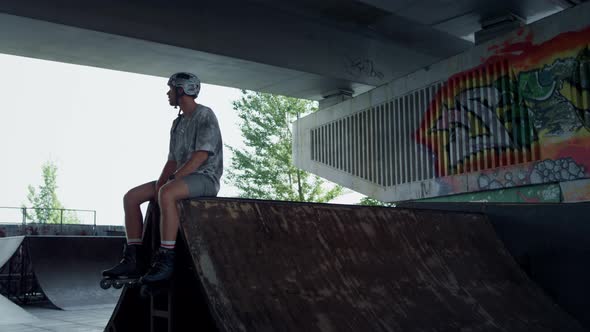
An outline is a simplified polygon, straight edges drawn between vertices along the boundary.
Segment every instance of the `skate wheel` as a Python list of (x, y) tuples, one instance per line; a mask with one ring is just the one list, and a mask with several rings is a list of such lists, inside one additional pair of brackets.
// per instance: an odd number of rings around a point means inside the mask
[(113, 283), (113, 287), (116, 289), (121, 289), (124, 285), (124, 283), (120, 281), (116, 281)]
[(100, 282), (100, 287), (105, 290), (110, 288), (112, 285), (112, 281), (108, 279), (102, 279)]

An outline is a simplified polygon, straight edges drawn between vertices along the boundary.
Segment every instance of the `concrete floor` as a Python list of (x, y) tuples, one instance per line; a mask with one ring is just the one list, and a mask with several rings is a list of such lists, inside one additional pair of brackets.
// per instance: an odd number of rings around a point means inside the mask
[(116, 304), (111, 305), (91, 306), (72, 308), (66, 311), (40, 306), (23, 306), (22, 308), (37, 318), (37, 321), (29, 323), (5, 325), (0, 325), (0, 331), (5, 332), (45, 332), (49, 331), (62, 332), (102, 332), (107, 324)]

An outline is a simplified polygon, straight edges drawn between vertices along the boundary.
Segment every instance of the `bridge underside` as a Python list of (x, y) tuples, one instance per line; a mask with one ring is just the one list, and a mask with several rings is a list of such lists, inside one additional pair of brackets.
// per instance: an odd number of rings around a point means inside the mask
[(208, 83), (317, 100), (336, 94), (357, 95), (430, 64), (469, 49), (473, 43), (462, 38), (481, 29), (480, 21), (508, 11), (526, 18), (560, 10), (570, 5), (547, 0), (515, 4), (511, 1), (485, 1), (458, 3), (449, 7), (447, 1), (437, 0), (415, 2), (406, 0), (392, 1), (363, 0), (359, 1), (307, 1), (268, 0), (199, 2), (182, 0), (166, 1), (77, 1), (7, 0), (0, 3), (0, 52), (17, 55), (166, 77), (172, 72), (189, 69), (196, 72)]

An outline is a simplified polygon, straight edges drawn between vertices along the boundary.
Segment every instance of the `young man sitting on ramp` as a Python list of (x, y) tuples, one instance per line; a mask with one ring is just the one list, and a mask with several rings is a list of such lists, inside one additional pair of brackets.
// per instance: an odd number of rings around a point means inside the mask
[[(176, 203), (182, 199), (206, 196), (216, 196), (220, 187), (220, 179), (223, 170), (222, 139), (217, 119), (211, 108), (195, 103), (200, 90), (200, 81), (196, 75), (189, 73), (176, 73), (171, 76), (168, 82), (169, 89), (167, 93), (171, 107), (180, 107), (178, 116), (173, 122), (170, 134), (170, 145), (168, 159), (158, 180), (146, 183), (129, 190), (124, 197), (125, 222), (127, 242), (122, 259), (119, 264), (103, 272), (104, 278), (140, 278), (140, 283), (148, 285), (168, 280), (172, 277), (174, 263), (174, 250), (179, 224), (179, 216)], [(142, 265), (144, 254), (142, 250), (143, 217), (140, 208), (140, 204), (153, 199), (159, 203), (161, 213), (160, 220), (161, 244), (148, 271)]]

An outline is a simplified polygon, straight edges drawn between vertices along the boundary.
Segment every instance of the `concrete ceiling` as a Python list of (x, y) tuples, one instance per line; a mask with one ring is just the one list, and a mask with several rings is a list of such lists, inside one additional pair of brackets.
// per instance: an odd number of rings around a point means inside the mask
[(524, 18), (539, 17), (575, 5), (575, 0), (483, 0), (479, 1), (457, 0), (264, 0), (237, 1), (139, 0), (53, 0), (2, 0), (0, 4), (0, 52), (4, 53), (166, 77), (173, 72), (183, 70), (195, 71), (204, 82), (318, 100), (339, 90), (351, 91), (356, 95), (427, 65), (461, 52), (472, 46), (465, 38), (479, 29), (481, 20), (510, 12)]

